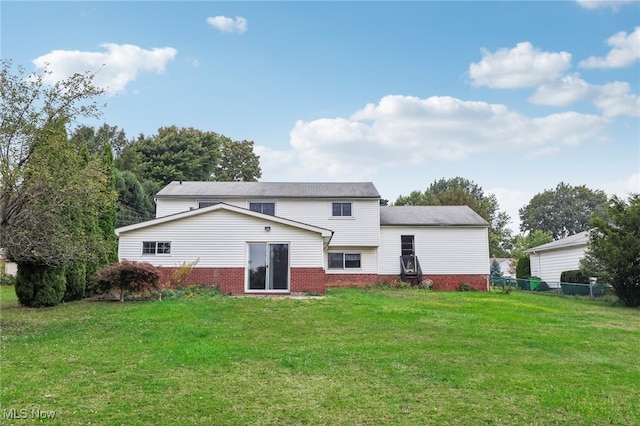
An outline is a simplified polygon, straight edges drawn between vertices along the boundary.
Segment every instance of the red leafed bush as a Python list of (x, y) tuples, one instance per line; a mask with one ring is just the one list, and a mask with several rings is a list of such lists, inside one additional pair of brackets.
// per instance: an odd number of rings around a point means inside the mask
[(117, 289), (120, 295), (120, 301), (124, 301), (125, 292), (134, 293), (139, 293), (145, 291), (149, 291), (159, 286), (160, 272), (155, 266), (145, 262), (125, 261), (108, 265), (99, 270), (96, 274), (96, 282), (100, 291), (105, 293), (112, 290)]

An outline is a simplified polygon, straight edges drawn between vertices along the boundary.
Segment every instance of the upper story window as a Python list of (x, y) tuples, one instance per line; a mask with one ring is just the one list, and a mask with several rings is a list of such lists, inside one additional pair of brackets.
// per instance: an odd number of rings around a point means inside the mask
[(145, 241), (143, 243), (142, 254), (145, 255), (167, 254), (171, 254), (171, 242), (167, 241)]
[(214, 205), (220, 203), (217, 201), (199, 201), (198, 204), (198, 208), (202, 208)]
[(250, 202), (249, 205), (249, 210), (269, 215), (275, 216), (275, 203), (273, 202)]
[(352, 217), (352, 202), (332, 202), (332, 217)]

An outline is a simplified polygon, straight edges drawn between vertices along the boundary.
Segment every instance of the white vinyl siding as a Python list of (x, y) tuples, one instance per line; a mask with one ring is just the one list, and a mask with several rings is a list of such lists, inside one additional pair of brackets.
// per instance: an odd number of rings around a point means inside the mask
[[(351, 200), (329, 199), (291, 199), (268, 200), (226, 199), (220, 201), (227, 204), (243, 208), (249, 209), (249, 202), (276, 202), (276, 216), (332, 230), (334, 233), (329, 246), (378, 246), (380, 221), (379, 199), (361, 199)], [(197, 208), (198, 199), (181, 199), (175, 200), (162, 198), (157, 200), (157, 212), (156, 217), (160, 217)], [(351, 217), (332, 217), (332, 207), (334, 202), (351, 202)]]
[[(290, 244), (291, 267), (322, 267), (324, 260), (323, 241), (318, 233), (297, 228), (224, 210), (219, 210), (127, 232), (121, 234), (119, 244), (119, 259), (147, 261), (157, 266), (178, 266), (185, 262), (192, 262), (199, 258), (197, 267), (246, 267), (246, 242), (286, 242)], [(159, 241), (159, 236), (164, 241), (171, 241), (171, 255), (155, 256), (141, 255), (142, 241)], [(266, 225), (271, 228), (268, 233), (265, 229)]]
[(379, 207), (379, 200), (357, 200), (351, 201), (352, 217), (332, 217), (332, 204), (341, 200), (302, 200), (286, 199), (278, 201), (278, 216), (279, 216), (325, 228), (331, 229), (334, 233), (330, 243), (330, 248), (341, 246), (379, 246), (379, 222), (380, 218)]
[[(327, 274), (378, 274), (377, 252), (377, 248), (373, 247), (331, 247), (324, 255), (324, 266)], [(328, 253), (359, 254), (360, 256), (360, 268), (328, 268)]]
[(584, 256), (587, 245), (580, 245), (567, 248), (544, 251), (537, 253), (530, 253), (530, 257), (531, 275), (539, 277), (544, 281), (551, 283), (555, 283), (560, 281), (561, 272), (568, 270), (580, 269), (580, 261)]
[(379, 252), (379, 274), (400, 274), (401, 235), (414, 235), (415, 241), (415, 253), (419, 261), (424, 274), (489, 274), (489, 268), (487, 260), (489, 258), (488, 231), (487, 227), (417, 227), (385, 226), (380, 229), (381, 241)]

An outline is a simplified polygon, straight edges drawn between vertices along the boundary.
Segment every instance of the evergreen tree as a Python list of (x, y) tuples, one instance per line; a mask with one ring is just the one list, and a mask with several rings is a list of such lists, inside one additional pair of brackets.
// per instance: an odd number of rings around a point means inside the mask
[(497, 279), (501, 278), (503, 275), (500, 265), (497, 260), (497, 259), (494, 258), (491, 263), (490, 270), (490, 275), (492, 282)]

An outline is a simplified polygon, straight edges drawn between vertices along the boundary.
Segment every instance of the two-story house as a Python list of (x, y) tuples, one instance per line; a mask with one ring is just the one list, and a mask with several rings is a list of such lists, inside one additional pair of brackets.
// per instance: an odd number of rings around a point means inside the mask
[(120, 259), (148, 262), (160, 268), (165, 280), (182, 264), (196, 262), (187, 282), (219, 286), (225, 294), (299, 294), (307, 292), (324, 293), (330, 287), (358, 286), (400, 279), (433, 280), (435, 289), (458, 289), (462, 283), (481, 290), (488, 289), (488, 223), (466, 206), (411, 207), (381, 207), (379, 194), (373, 183), (178, 182), (172, 182), (156, 194), (156, 219), (118, 228)]

